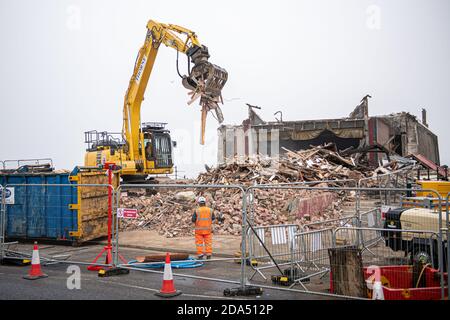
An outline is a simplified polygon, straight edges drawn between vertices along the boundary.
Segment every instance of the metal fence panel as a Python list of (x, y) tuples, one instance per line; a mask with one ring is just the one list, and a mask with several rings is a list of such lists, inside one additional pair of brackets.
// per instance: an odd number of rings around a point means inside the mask
[[(87, 248), (74, 249), (67, 244), (88, 243), (101, 244), (101, 238), (107, 235), (108, 204), (107, 199), (108, 189), (112, 189), (112, 185), (102, 184), (70, 184), (60, 183), (57, 177), (48, 176), (45, 184), (13, 183), (5, 185), (4, 189), (11, 189), (12, 198), (8, 202), (2, 195), (2, 223), (3, 241), (8, 238), (18, 240), (25, 243), (32, 241), (56, 241), (67, 246), (58, 247), (56, 251), (50, 249), (47, 255), (45, 249), (41, 255), (44, 263), (76, 263), (89, 265), (94, 257), (87, 257), (82, 260), (72, 260), (71, 257)], [(16, 243), (10, 243), (7, 248), (4, 242), (3, 253), (10, 259), (26, 259), (31, 257), (31, 252), (23, 252), (14, 247)], [(27, 181), (33, 181), (34, 177), (30, 176)]]
[(251, 279), (258, 273), (265, 279), (267, 278), (262, 271), (268, 269), (289, 264), (291, 258), (290, 245), (296, 235), (300, 230), (299, 226), (294, 224), (286, 224), (282, 225), (255, 226), (247, 232), (247, 239), (249, 246), (249, 261), (257, 261), (258, 265), (256, 266), (251, 265), (254, 270), (253, 275), (249, 278)]
[[(413, 299), (441, 299), (448, 294), (448, 276), (443, 271), (443, 267), (440, 263), (441, 253), (438, 246), (439, 234), (431, 231), (415, 230), (376, 229), (382, 234), (382, 241), (378, 242), (369, 249), (359, 246), (354, 240), (354, 233), (361, 233), (371, 228), (337, 228), (334, 233), (336, 247), (342, 257), (342, 262), (347, 264), (346, 269), (363, 275), (365, 282), (359, 285), (366, 286), (369, 298), (376, 294), (381, 295), (386, 299), (404, 300)], [(332, 274), (330, 281), (330, 287), (332, 291), (338, 287), (346, 287), (358, 285), (355, 281), (346, 283), (347, 280), (339, 278), (336, 284)], [(360, 257), (360, 266), (357, 259), (350, 260), (346, 255), (350, 255), (352, 250), (357, 250)], [(374, 291), (374, 281), (380, 281), (382, 286), (378, 292)], [(338, 270), (343, 265), (335, 265), (331, 264), (330, 269)], [(353, 265), (348, 265), (348, 261), (352, 261)]]
[[(345, 236), (342, 231), (333, 238), (334, 243), (333, 248), (352, 245), (359, 249), (366, 255), (375, 257), (377, 248), (384, 244), (382, 229), (379, 227), (385, 227), (385, 221), (380, 206), (383, 202), (379, 196), (379, 200), (376, 207), (361, 213), (363, 206), (357, 204), (356, 213), (357, 219), (355, 219), (357, 230), (354, 225), (349, 228), (337, 228), (340, 229), (345, 229)], [(435, 209), (435, 214), (439, 221), (440, 227), (442, 224), (442, 215), (441, 196), (434, 190), (420, 190), (408, 188), (378, 188), (374, 187), (370, 188), (326, 187), (320, 187), (294, 186), (261, 185), (251, 187), (247, 190), (247, 194), (254, 196), (254, 191), (259, 189), (274, 190), (278, 189), (287, 190), (334, 191), (339, 192), (352, 191), (356, 192), (356, 197), (357, 201), (361, 201), (361, 193), (364, 192), (373, 194), (386, 193), (396, 194), (396, 198), (400, 200), (399, 194), (420, 191), (425, 191), (434, 194), (438, 200), (438, 205)], [(292, 267), (299, 261), (326, 261), (326, 256), (315, 253), (317, 257), (307, 257), (299, 251), (296, 256), (293, 249)], [(441, 227), (432, 232), (437, 235), (435, 244), (437, 251), (442, 253), (443, 245), (443, 231)], [(435, 273), (439, 274), (441, 284), (440, 289), (444, 291), (444, 271), (442, 267)], [(444, 265), (443, 254), (438, 254), (433, 260), (440, 266)], [(316, 263), (316, 269), (318, 269), (319, 274), (324, 274), (326, 268), (324, 264)], [(304, 243), (318, 243), (320, 237), (316, 236), (315, 240), (301, 241)], [(341, 219), (334, 219), (330, 223), (339, 223)], [(307, 227), (320, 227), (322, 225), (318, 223)], [(342, 217), (348, 221), (353, 221), (348, 217)], [(384, 201), (384, 203), (392, 204), (392, 201)], [(285, 272), (279, 268), (281, 275)], [(302, 284), (300, 280), (295, 283)], [(320, 229), (314, 231), (323, 232)], [(389, 230), (386, 232), (393, 232), (393, 230)], [(252, 235), (248, 235), (250, 240)], [(311, 277), (316, 274), (306, 276)], [(323, 269), (318, 268), (322, 265)], [(271, 259), (275, 262), (277, 260)], [(300, 263), (297, 267), (301, 266)]]
[[(212, 190), (217, 191), (227, 189), (233, 189), (240, 193), (241, 204), (242, 204), (240, 211), (241, 217), (239, 222), (241, 227), (241, 237), (240, 248), (242, 253), (241, 256), (239, 270), (240, 268), (238, 283), (244, 288), (246, 284), (246, 259), (247, 245), (245, 231), (247, 228), (247, 221), (246, 208), (247, 210), (245, 191), (241, 185), (220, 185), (180, 184), (155, 184), (151, 185), (145, 184), (122, 184), (116, 190), (116, 194), (115, 207), (120, 209), (122, 192), (135, 189), (157, 190), (159, 189), (184, 191), (189, 190), (195, 190), (197, 193)], [(120, 267), (135, 270), (140, 270), (139, 268), (135, 268), (127, 264), (120, 263), (119, 259), (120, 255), (120, 249), (121, 243), (119, 233), (119, 225), (120, 223), (118, 215), (116, 215), (115, 227), (114, 252), (114, 263)], [(237, 282), (229, 279), (214, 279), (198, 276), (187, 276), (189, 277), (208, 280), (233, 283)], [(225, 196), (220, 201), (230, 201)], [(188, 214), (192, 216), (192, 211), (189, 210)], [(202, 260), (206, 263), (210, 260)], [(233, 260), (236, 258), (231, 258), (227, 260)], [(172, 212), (167, 212), (169, 216)], [(209, 261), (214, 262), (214, 258)], [(194, 234), (193, 229), (192, 230), (192, 234)]]
[(309, 279), (314, 276), (323, 275), (329, 272), (329, 267), (328, 250), (334, 247), (333, 229), (330, 228), (326, 229), (297, 233), (291, 243), (291, 275), (295, 275), (294, 269), (298, 268), (301, 272), (294, 281), (291, 287), (292, 287), (296, 284), (300, 284), (305, 288), (307, 287), (301, 283), (305, 279)]
[(0, 187), (0, 263), (2, 262), (4, 257), (5, 241), (5, 225), (6, 221), (5, 216), (5, 195), (4, 188), (1, 184)]
[[(450, 193), (448, 193), (446, 199), (446, 225), (445, 230), (446, 228), (446, 235), (445, 239), (447, 244), (447, 256), (446, 254), (447, 262), (447, 270), (446, 268), (447, 273), (450, 272), (450, 232), (449, 205)], [(448, 295), (448, 300), (450, 300), (450, 298)]]

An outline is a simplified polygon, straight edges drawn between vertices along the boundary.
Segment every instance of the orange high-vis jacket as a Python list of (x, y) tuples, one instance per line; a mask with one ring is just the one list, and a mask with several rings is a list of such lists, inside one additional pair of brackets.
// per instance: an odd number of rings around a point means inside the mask
[(200, 207), (196, 210), (195, 232), (201, 234), (208, 234), (212, 232), (212, 209), (208, 207), (204, 206)]

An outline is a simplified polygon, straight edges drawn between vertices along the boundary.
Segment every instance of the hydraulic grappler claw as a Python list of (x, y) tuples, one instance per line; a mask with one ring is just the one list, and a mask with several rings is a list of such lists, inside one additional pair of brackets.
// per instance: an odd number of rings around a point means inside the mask
[(191, 99), (188, 103), (189, 105), (196, 101), (199, 97), (202, 109), (201, 124), (201, 144), (204, 144), (204, 137), (207, 112), (214, 110), (219, 123), (223, 123), (224, 119), (219, 103), (223, 104), (223, 100), (221, 92), (228, 78), (228, 74), (226, 70), (209, 62), (208, 60), (210, 56), (207, 47), (203, 45), (201, 46), (193, 46), (187, 50), (186, 55), (190, 58), (194, 65), (190, 72), (189, 76), (183, 76), (182, 82), (183, 86), (191, 91), (190, 93)]

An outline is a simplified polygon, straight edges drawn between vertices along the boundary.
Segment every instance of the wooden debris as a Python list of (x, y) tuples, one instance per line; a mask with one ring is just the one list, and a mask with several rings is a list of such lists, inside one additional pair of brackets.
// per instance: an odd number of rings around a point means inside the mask
[[(333, 146), (327, 145), (306, 150), (293, 152), (285, 148), (286, 154), (278, 159), (237, 159), (213, 168), (207, 167), (205, 172), (200, 174), (192, 184), (237, 184), (250, 186), (256, 184), (274, 184), (298, 182), (318, 182), (313, 186), (333, 186), (346, 185), (336, 180), (352, 179), (357, 180), (371, 176), (375, 173), (355, 166), (355, 161), (349, 157), (343, 157), (333, 150)], [(223, 224), (214, 224), (214, 233), (233, 235), (239, 235), (241, 231), (242, 199), (241, 191), (230, 189), (211, 189), (207, 190), (183, 189), (175, 190), (161, 189), (159, 193), (149, 196), (143, 192), (141, 197), (133, 197), (123, 196), (121, 206), (129, 208), (136, 208), (139, 212), (139, 219), (121, 221), (121, 228), (129, 230), (138, 229), (152, 229), (169, 238), (190, 235), (194, 235), (194, 225), (191, 220), (193, 212), (197, 206), (195, 199), (199, 196), (203, 196), (207, 199), (207, 203), (217, 212), (221, 212), (225, 219)], [(288, 223), (294, 223), (302, 225), (307, 223), (339, 218), (342, 216), (342, 207), (344, 202), (353, 200), (355, 194), (342, 192), (334, 192), (335, 197), (327, 197), (325, 192), (302, 190), (287, 190), (273, 189), (271, 190), (255, 190), (252, 206), (253, 222), (257, 225), (270, 225)], [(330, 199), (328, 206), (318, 206), (316, 211), (313, 204), (312, 212), (299, 212), (299, 199), (309, 199), (315, 197)], [(378, 172), (385, 172), (386, 168), (378, 168)], [(313, 199), (312, 204), (319, 202)], [(300, 207), (311, 207), (307, 204)], [(327, 183), (320, 182), (327, 179)]]

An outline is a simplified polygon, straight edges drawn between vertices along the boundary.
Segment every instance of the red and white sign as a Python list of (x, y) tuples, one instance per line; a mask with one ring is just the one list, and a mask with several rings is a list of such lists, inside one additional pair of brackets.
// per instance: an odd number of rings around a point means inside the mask
[(118, 210), (117, 214), (118, 218), (129, 219), (137, 219), (138, 217), (138, 210), (136, 209), (118, 208)]

